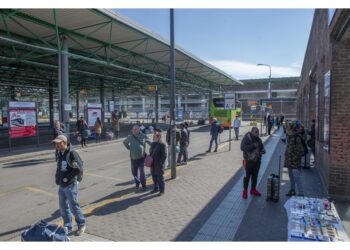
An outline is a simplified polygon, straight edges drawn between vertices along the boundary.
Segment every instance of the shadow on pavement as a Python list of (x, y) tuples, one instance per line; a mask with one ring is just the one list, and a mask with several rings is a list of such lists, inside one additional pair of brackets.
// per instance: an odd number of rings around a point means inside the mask
[(157, 197), (157, 194), (150, 194), (149, 190), (143, 192), (146, 192), (140, 196), (128, 198), (123, 200), (113, 202), (105, 205), (105, 206), (94, 209), (90, 214), (86, 215), (87, 217), (92, 215), (97, 216), (104, 216), (110, 214), (116, 213), (127, 209), (130, 207), (140, 204), (145, 201), (150, 199), (153, 198)]
[(211, 215), (216, 209), (228, 194), (236, 183), (240, 179), (244, 172), (243, 168), (240, 168), (235, 174), (223, 187), (213, 198), (201, 212), (194, 218), (190, 224), (188, 224), (186, 228), (181, 232), (178, 235), (173, 241), (191, 241), (196, 236), (198, 232), (202, 227)]
[(32, 160), (27, 160), (15, 162), (7, 163), (2, 164), (5, 166), (2, 168), (9, 168), (26, 167), (30, 167), (41, 164), (46, 163), (54, 162), (56, 160), (40, 159), (36, 159)]

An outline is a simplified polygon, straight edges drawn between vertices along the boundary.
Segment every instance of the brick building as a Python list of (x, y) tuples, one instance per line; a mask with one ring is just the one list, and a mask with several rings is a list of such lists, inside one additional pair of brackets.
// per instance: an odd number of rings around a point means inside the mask
[(301, 74), (301, 82), (297, 94), (297, 111), (298, 117), (307, 127), (311, 127), (311, 120), (316, 119), (316, 165), (327, 189), (329, 196), (339, 199), (350, 201), (350, 25), (350, 10), (344, 9), (317, 9), (314, 14), (313, 22), (308, 43)]

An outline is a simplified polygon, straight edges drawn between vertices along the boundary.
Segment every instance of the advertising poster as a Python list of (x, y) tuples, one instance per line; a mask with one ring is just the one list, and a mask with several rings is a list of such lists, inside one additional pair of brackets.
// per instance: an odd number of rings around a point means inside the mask
[(98, 117), (99, 118), (100, 118), (102, 122), (102, 104), (98, 103), (87, 103), (86, 109), (87, 115), (87, 121), (88, 125), (90, 128), (94, 127), (95, 123)]
[(330, 89), (331, 73), (329, 70), (324, 76), (324, 106), (324, 131), (324, 148), (328, 153), (329, 151), (329, 135), (330, 115)]
[(10, 109), (9, 111), (9, 115), (10, 133), (10, 138), (25, 137), (36, 136), (37, 132), (36, 114), (36, 110), (34, 109), (23, 109), (17, 108), (19, 109)]

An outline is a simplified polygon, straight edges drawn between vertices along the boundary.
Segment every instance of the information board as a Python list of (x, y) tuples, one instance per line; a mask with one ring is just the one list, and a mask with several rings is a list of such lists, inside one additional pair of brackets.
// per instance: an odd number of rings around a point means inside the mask
[(87, 106), (87, 121), (88, 125), (90, 128), (94, 127), (95, 123), (98, 117), (102, 122), (102, 104), (96, 103), (88, 103)]
[(225, 110), (230, 110), (235, 109), (235, 103), (236, 99), (235, 97), (235, 93), (229, 93), (225, 94), (224, 104)]
[(9, 134), (10, 138), (25, 137), (37, 136), (37, 115), (35, 106), (35, 102), (10, 102), (8, 112)]

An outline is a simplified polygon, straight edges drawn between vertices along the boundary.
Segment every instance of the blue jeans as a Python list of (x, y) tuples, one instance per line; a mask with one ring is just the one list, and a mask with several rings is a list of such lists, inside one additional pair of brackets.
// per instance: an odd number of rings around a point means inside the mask
[(212, 145), (214, 141), (215, 143), (215, 150), (217, 150), (218, 144), (218, 136), (212, 136), (210, 142), (209, 151), (211, 151)]
[(59, 207), (61, 215), (64, 221), (64, 226), (70, 228), (68, 229), (72, 229), (72, 213), (74, 214), (76, 222), (77, 222), (78, 226), (81, 226), (85, 224), (85, 219), (81, 209), (79, 205), (77, 195), (78, 197), (78, 187), (77, 182), (75, 182), (70, 185), (66, 187), (59, 187), (58, 193), (59, 197)]
[(238, 128), (234, 128), (236, 140), (240, 139), (239, 138), (239, 126)]
[[(136, 185), (139, 186), (140, 182), (142, 186), (146, 186), (146, 181), (144, 169), (144, 158), (139, 158), (141, 159), (132, 160), (131, 158), (131, 168), (132, 174), (134, 178)], [(138, 177), (138, 170), (140, 173), (140, 177)]]
[(296, 190), (295, 188), (297, 187), (297, 194), (302, 195), (304, 194), (303, 188), (301, 180), (301, 171), (297, 169), (293, 169), (289, 168), (288, 171), (289, 176), (291, 184), (291, 190)]
[(180, 145), (180, 151), (178, 155), (177, 163), (181, 163), (181, 159), (183, 156), (183, 162), (187, 162), (188, 159), (187, 158), (188, 155), (187, 150), (187, 146), (185, 145)]

